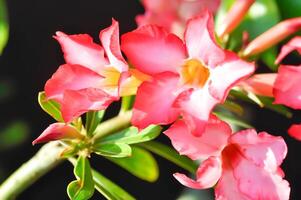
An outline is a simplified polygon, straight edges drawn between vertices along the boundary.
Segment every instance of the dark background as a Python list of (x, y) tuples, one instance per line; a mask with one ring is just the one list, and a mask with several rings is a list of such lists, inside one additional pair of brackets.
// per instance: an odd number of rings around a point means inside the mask
[[(79, 0), (29, 0), (23, 1), (7, 0), (10, 24), (10, 38), (7, 46), (0, 59), (0, 79), (9, 82), (14, 91), (10, 97), (1, 102), (0, 123), (0, 128), (17, 119), (26, 121), (30, 129), (30, 137), (21, 145), (12, 149), (0, 151), (0, 164), (5, 178), (27, 160), (39, 149), (41, 145), (32, 146), (31, 141), (39, 135), (50, 123), (54, 122), (48, 115), (41, 110), (37, 102), (37, 95), (43, 88), (45, 82), (56, 70), (59, 65), (64, 63), (63, 57), (59, 45), (52, 37), (57, 30), (70, 34), (87, 33), (94, 37), (95, 41), (99, 42), (98, 35), (100, 30), (109, 26), (113, 16), (120, 24), (120, 30), (122, 34), (136, 28), (134, 19), (137, 14), (145, 12), (137, 0), (91, 0), (87, 1)], [(172, 177), (172, 172), (183, 171), (170, 163), (156, 156), (160, 167), (160, 179), (155, 183), (148, 183), (140, 180), (106, 160), (98, 157), (92, 159), (92, 166), (126, 189), (138, 199), (148, 200), (153, 199), (175, 199), (181, 192), (183, 187)], [(252, 123), (261, 131), (265, 130), (275, 135), (282, 135), (288, 143), (289, 153), (283, 165), (284, 170), (292, 188), (291, 199), (301, 199), (301, 166), (300, 157), (301, 143), (287, 136), (286, 131), (291, 122), (282, 116), (266, 110), (260, 110), (255, 106), (245, 105), (249, 113), (257, 118)], [(74, 178), (72, 167), (67, 161), (42, 178), (22, 194), (18, 199), (24, 200), (57, 199), (68, 199), (66, 192), (66, 187)], [(301, 121), (301, 115), (296, 113), (293, 120), (296, 122)], [(100, 195), (96, 192), (93, 199), (103, 199)], [(169, 143), (164, 136), (160, 136), (160, 140)]]

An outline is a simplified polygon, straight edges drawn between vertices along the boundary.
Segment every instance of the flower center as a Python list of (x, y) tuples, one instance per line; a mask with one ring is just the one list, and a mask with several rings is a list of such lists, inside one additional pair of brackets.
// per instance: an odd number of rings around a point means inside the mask
[(206, 65), (203, 64), (203, 63), (196, 59), (191, 59), (186, 61), (181, 70), (181, 77), (183, 84), (191, 85), (194, 86), (202, 88), (206, 83), (210, 75), (210, 72)]

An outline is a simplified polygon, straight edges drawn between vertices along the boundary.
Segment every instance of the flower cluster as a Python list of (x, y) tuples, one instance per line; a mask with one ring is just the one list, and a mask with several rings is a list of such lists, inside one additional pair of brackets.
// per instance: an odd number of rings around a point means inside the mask
[[(55, 38), (62, 47), (66, 64), (61, 65), (45, 85), (45, 93), (48, 100), (53, 100), (59, 104), (63, 122), (50, 125), (34, 143), (63, 139), (80, 139), (84, 136), (71, 124), (87, 111), (105, 110), (112, 102), (129, 95), (136, 95), (132, 113), (131, 124), (142, 130), (152, 124), (159, 125), (171, 125), (164, 133), (169, 137), (175, 149), (181, 154), (202, 161), (196, 173), (196, 181), (180, 173), (174, 174), (175, 178), (185, 186), (197, 189), (215, 187), (215, 195), (218, 200), (258, 199), (289, 200), (290, 188), (280, 167), (287, 153), (287, 148), (283, 139), (264, 132), (257, 133), (253, 128), (233, 133), (229, 125), (214, 115), (213, 110), (217, 105), (225, 102), (231, 89), (235, 87), (253, 94), (275, 98), (274, 104), (282, 104), (295, 109), (301, 109), (301, 66), (280, 65), (278, 73), (253, 75), (255, 68), (255, 64), (244, 59), (251, 55), (256, 54), (276, 43), (276, 36), (255, 39), (239, 54), (224, 49), (216, 40), (212, 13), (218, 8), (220, 1), (186, 1), (182, 0), (162, 1), (144, 0), (143, 3), (146, 8), (146, 13), (137, 17), (139, 27), (135, 30), (122, 35), (120, 46), (118, 23), (114, 19), (111, 26), (101, 31), (99, 36), (102, 46), (93, 42), (92, 38), (87, 34), (73, 35), (57, 32)], [(296, 37), (282, 48), (275, 63), (280, 63), (285, 56), (295, 49), (301, 54), (301, 37)], [(297, 29), (301, 18), (280, 23), (280, 28), (288, 27), (287, 31), (281, 35), (282, 39)], [(222, 38), (240, 22), (235, 14), (231, 16), (237, 21), (227, 23), (220, 35)], [(240, 8), (239, 19), (254, 1), (246, 1), (233, 9), (234, 13)], [(288, 131), (293, 136), (301, 140), (301, 125), (293, 125)], [(130, 66), (123, 57), (122, 51), (127, 58)]]

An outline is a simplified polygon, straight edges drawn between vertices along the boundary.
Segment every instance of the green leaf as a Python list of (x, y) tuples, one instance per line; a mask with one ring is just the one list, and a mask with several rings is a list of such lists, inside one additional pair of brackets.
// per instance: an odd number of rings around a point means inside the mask
[(91, 111), (87, 112), (86, 117), (86, 121), (85, 126), (87, 133), (88, 137), (93, 136), (93, 134), (96, 128), (99, 124), (103, 118), (104, 114), (105, 114), (105, 110), (100, 110), (102, 111)]
[(135, 100), (135, 96), (133, 95), (129, 96), (126, 96), (122, 97), (121, 106), (120, 113), (123, 113), (131, 109), (133, 106)]
[(0, 55), (2, 54), (3, 50), (7, 43), (9, 35), (9, 27), (7, 11), (5, 0), (0, 0)]
[(214, 114), (218, 116), (221, 120), (225, 121), (230, 124), (233, 125), (238, 126), (244, 128), (252, 128), (254, 127), (249, 124), (243, 121), (232, 115), (224, 113), (225, 112), (214, 112)]
[(124, 157), (128, 157), (131, 156), (132, 152), (131, 148), (128, 144), (120, 143), (99, 143), (94, 146), (93, 145), (93, 150), (95, 153), (103, 156), (120, 158)]
[(238, 104), (235, 102), (228, 100), (226, 100), (223, 104), (217, 105), (216, 108), (217, 109), (221, 108), (223, 110), (227, 110), (237, 114), (241, 116), (242, 114), (243, 116), (244, 111), (242, 107)]
[(43, 110), (51, 116), (56, 120), (60, 122), (64, 122), (60, 109), (60, 105), (56, 102), (52, 100), (48, 100), (46, 97), (45, 92), (39, 92), (38, 96), (38, 100), (39, 104)]
[(118, 133), (110, 135), (106, 137), (102, 138), (101, 143), (112, 142), (122, 143), (131, 144), (139, 143), (148, 141), (156, 138), (160, 133), (162, 129), (160, 126), (153, 125), (149, 125), (148, 127), (139, 132), (138, 133), (138, 129), (135, 127), (130, 127)]
[(117, 158), (105, 157), (120, 166), (132, 174), (141, 179), (146, 181), (153, 182), (157, 180), (159, 175), (159, 171), (157, 163), (153, 156), (150, 153), (143, 149), (136, 147), (132, 147), (132, 156), (127, 158)]
[(270, 97), (259, 96), (254, 94), (253, 95), (257, 98), (259, 102), (255, 102), (257, 101), (253, 98), (250, 98), (250, 92), (249, 95), (246, 94), (242, 91), (236, 89), (232, 89), (229, 96), (230, 98), (232, 97), (243, 100), (247, 102), (259, 105), (261, 107), (266, 108), (270, 110), (274, 111), (288, 118), (290, 118), (292, 117), (292, 113), (289, 109), (282, 105), (279, 105), (273, 104), (274, 99)]
[(108, 199), (111, 200), (135, 200), (135, 198), (119, 186), (114, 183), (95, 170), (92, 169), (93, 179), (95, 184), (95, 188), (104, 196)]
[(277, 0), (278, 6), (281, 13), (281, 15), (284, 19), (296, 17), (300, 17), (301, 9), (301, 1), (299, 0)]
[(193, 161), (189, 158), (185, 156), (179, 155), (177, 151), (176, 151), (172, 148), (166, 145), (162, 144), (158, 142), (152, 141), (147, 142), (138, 144), (137, 145), (154, 153), (166, 159), (179, 166), (193, 174), (195, 173), (198, 167), (198, 164)]
[(28, 138), (29, 134), (29, 129), (28, 125), (25, 122), (21, 121), (15, 121), (7, 126), (6, 128), (0, 131), (0, 150), (2, 150), (12, 148), (19, 145), (24, 142)]
[(77, 161), (74, 169), (74, 173), (77, 179), (76, 181), (73, 181), (68, 185), (67, 190), (68, 195), (71, 200), (87, 200), (93, 196), (94, 190), (94, 183), (91, 168), (88, 159), (84, 156), (80, 156)]

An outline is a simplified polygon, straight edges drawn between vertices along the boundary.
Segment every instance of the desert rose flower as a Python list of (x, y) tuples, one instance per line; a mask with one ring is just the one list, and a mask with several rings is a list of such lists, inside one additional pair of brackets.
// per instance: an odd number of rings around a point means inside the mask
[(128, 65), (122, 56), (119, 43), (119, 30), (118, 23), (114, 19), (111, 26), (101, 31), (100, 36), (101, 46), (93, 42), (92, 38), (88, 34), (71, 35), (67, 35), (61, 32), (57, 32), (55, 38), (60, 44), (63, 51), (66, 64), (60, 66), (59, 68), (47, 82), (45, 85), (45, 92), (48, 99), (53, 99), (61, 104), (61, 109), (64, 120), (68, 122), (86, 112), (90, 110), (100, 110), (104, 109), (113, 101), (118, 100), (120, 96), (123, 96), (135, 94), (137, 87), (141, 82), (137, 77), (143, 77), (139, 72), (129, 69)]
[(137, 15), (136, 19), (138, 26), (141, 26), (151, 24), (162, 26), (169, 31), (174, 33), (181, 37), (183, 36), (184, 31), (187, 20), (197, 15), (202, 13), (206, 8), (211, 12), (215, 12), (218, 8), (220, 4), (221, 0), (142, 0), (142, 3), (145, 9), (145, 13), (142, 15)]
[(32, 144), (34, 145), (38, 143), (48, 142), (51, 141), (65, 139), (82, 139), (84, 136), (74, 127), (70, 125), (63, 123), (54, 123), (48, 126), (38, 138), (33, 141)]
[(287, 146), (282, 138), (270, 135), (264, 132), (257, 134), (255, 130), (250, 129), (232, 134), (230, 127), (225, 123), (213, 117), (206, 128), (201, 137), (194, 137), (189, 131), (188, 127), (183, 121), (179, 121), (172, 125), (165, 133), (171, 140), (174, 147), (180, 154), (188, 156), (193, 159), (199, 159), (203, 160), (196, 173), (196, 181), (179, 172), (173, 175), (179, 182), (188, 187), (196, 189), (205, 189), (215, 186), (215, 196), (217, 200), (258, 200), (262, 199), (285, 200), (289, 200), (290, 188), (288, 182), (283, 179), (284, 174), (280, 166), (287, 153)]
[(184, 41), (175, 35), (158, 26), (150, 25), (141, 27), (122, 36), (122, 49), (132, 64), (140, 71), (152, 76), (152, 80), (144, 82), (138, 89), (133, 111), (132, 123), (142, 129), (150, 124), (168, 124), (173, 122), (181, 115), (194, 134), (201, 134), (212, 110), (216, 104), (224, 102), (231, 87), (244, 78), (252, 74), (254, 70), (254, 64), (243, 61), (237, 55), (230, 51), (224, 50), (217, 45), (214, 36), (214, 27), (212, 15), (206, 11), (201, 15), (188, 21), (186, 29)]
[(251, 92), (257, 95), (264, 96), (273, 97), (273, 88), (277, 75), (277, 73), (265, 73), (261, 74), (256, 74), (245, 80), (244, 80), (238, 84), (238, 87), (248, 92)]

